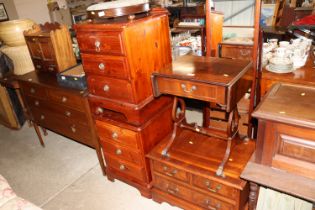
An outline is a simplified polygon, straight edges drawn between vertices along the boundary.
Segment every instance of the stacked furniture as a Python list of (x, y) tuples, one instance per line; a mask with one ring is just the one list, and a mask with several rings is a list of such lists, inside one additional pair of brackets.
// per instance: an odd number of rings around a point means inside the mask
[(172, 127), (171, 114), (171, 99), (167, 97), (153, 98), (150, 76), (152, 72), (168, 66), (171, 62), (171, 52), (167, 13), (163, 10), (154, 10), (147, 14), (135, 16), (132, 21), (124, 18), (96, 20), (92, 22), (75, 25), (83, 65), (87, 78), (91, 111), (94, 117), (99, 138), (106, 164), (106, 173), (109, 180), (119, 179), (139, 189), (143, 196), (151, 197), (150, 185), (151, 177), (149, 163), (145, 156), (155, 145), (169, 133)]

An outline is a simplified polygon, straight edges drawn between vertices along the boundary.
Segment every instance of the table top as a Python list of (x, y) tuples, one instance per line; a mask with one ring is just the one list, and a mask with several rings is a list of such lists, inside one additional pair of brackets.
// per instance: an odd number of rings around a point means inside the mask
[(162, 76), (168, 78), (172, 78), (204, 83), (222, 86), (230, 86), (237, 82), (248, 71), (252, 65), (252, 62), (244, 60), (235, 59), (231, 59), (212, 57), (186, 55), (178, 58), (174, 61), (172, 63), (168, 68), (160, 69), (159, 72), (154, 72), (153, 75), (156, 76)]
[[(308, 200), (315, 203), (315, 180), (311, 179), (301, 176), (289, 173), (285, 171), (273, 168), (259, 164), (254, 162), (253, 158), (249, 161), (241, 175), (241, 179), (242, 178), (249, 181), (254, 182), (260, 185), (274, 189), (300, 198)], [(252, 157), (256, 156), (254, 155), (254, 153)]]
[(271, 88), (269, 92), (264, 98), (253, 113), (252, 115), (258, 119), (262, 119), (280, 122), (284, 122), (288, 124), (307, 127), (315, 129), (315, 87), (309, 87), (300, 85), (292, 84), (286, 84), (278, 83)]

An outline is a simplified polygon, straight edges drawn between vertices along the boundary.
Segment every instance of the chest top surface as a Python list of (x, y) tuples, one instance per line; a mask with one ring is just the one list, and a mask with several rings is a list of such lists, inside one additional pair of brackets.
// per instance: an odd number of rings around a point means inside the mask
[(309, 127), (315, 129), (315, 88), (306, 86), (295, 85), (291, 84), (285, 84), (279, 83), (274, 85), (270, 91), (262, 101), (253, 114), (254, 117), (261, 119), (269, 120), (287, 123), (289, 124)]
[(157, 72), (153, 73), (154, 76), (159, 76), (172, 78), (193, 81), (217, 85), (222, 86), (231, 86), (236, 82), (248, 71), (252, 64), (250, 61), (241, 60), (235, 59), (230, 59), (209, 57), (193, 56), (188, 55), (180, 57), (174, 61), (170, 67), (162, 69)]

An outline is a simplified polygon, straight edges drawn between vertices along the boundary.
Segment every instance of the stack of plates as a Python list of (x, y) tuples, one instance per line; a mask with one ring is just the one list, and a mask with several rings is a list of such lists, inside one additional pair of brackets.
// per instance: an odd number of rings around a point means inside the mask
[(293, 62), (288, 58), (274, 57), (269, 60), (269, 65), (266, 66), (266, 69), (269, 71), (276, 73), (289, 73), (294, 71), (295, 69), (293, 67)]

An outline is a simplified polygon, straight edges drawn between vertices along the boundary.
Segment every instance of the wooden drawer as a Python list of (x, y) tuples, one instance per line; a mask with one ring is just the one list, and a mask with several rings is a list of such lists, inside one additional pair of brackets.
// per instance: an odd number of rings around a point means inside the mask
[(68, 121), (66, 117), (62, 117), (58, 115), (55, 115), (55, 113), (45, 110), (44, 110), (33, 108), (32, 110), (34, 119), (37, 124), (44, 127), (63, 135), (76, 140), (82, 143), (86, 144), (90, 146), (95, 147), (89, 127), (75, 122)]
[(138, 141), (138, 136), (136, 132), (126, 129), (107, 123), (100, 121), (96, 120), (96, 125), (98, 133), (101, 139), (110, 140), (111, 140), (118, 143), (122, 145), (128, 146), (128, 147), (137, 149), (139, 148)]
[(47, 71), (45, 68), (44, 62), (40, 59), (33, 58), (33, 60), (32, 58), (33, 64), (35, 68), (36, 69), (42, 71)]
[(192, 190), (189, 189), (183, 186), (173, 182), (167, 179), (161, 177), (154, 173), (153, 177), (154, 181), (154, 187), (159, 189), (169, 194), (177, 197), (188, 201), (192, 201)]
[(58, 72), (58, 68), (56, 62), (54, 61), (43, 61), (43, 64), (46, 71), (51, 72)]
[(236, 198), (237, 194), (237, 190), (235, 188), (229, 187), (220, 183), (216, 182), (212, 180), (194, 175), (193, 175), (192, 179), (192, 183), (193, 185), (210, 192), (228, 197), (233, 199)]
[(196, 204), (206, 209), (215, 210), (233, 210), (234, 208), (234, 206), (230, 204), (224, 202), (214, 198), (208, 195), (202, 194), (197, 192), (193, 192), (192, 195), (192, 201)]
[(84, 107), (83, 96), (75, 95), (68, 92), (63, 91), (54, 89), (49, 89), (48, 92), (48, 94), (51, 100), (58, 103), (59, 104), (70, 107), (77, 110), (81, 111), (85, 111)]
[(141, 159), (142, 156), (139, 151), (138, 151), (134, 149), (132, 150), (125, 147), (121, 146), (117, 144), (113, 144), (105, 140), (105, 142), (103, 139), (100, 141), (103, 148), (104, 153), (105, 153), (120, 159), (125, 160), (134, 164), (141, 165), (143, 165), (143, 161)]
[(185, 97), (207, 101), (220, 103), (221, 105), (225, 105), (226, 103), (226, 96), (225, 87), (221, 86), (207, 84), (203, 83), (199, 83), (190, 81), (186, 81), (174, 79), (165, 78), (161, 77), (157, 77), (157, 82), (159, 90), (159, 92), (166, 93), (173, 95), (184, 97)]
[(153, 162), (153, 170), (162, 174), (176, 179), (179, 180), (183, 181), (188, 183), (189, 182), (189, 178), (188, 174), (184, 171), (180, 170), (176, 168), (160, 162), (154, 161)]
[(125, 54), (124, 47), (123, 48), (121, 33), (119, 32), (110, 32), (96, 31), (90, 32), (82, 31), (82, 33), (77, 33), (77, 38), (81, 52), (93, 53), (122, 55)]
[(240, 45), (224, 45), (224, 43), (221, 47), (221, 57), (226, 58), (233, 58), (238, 59), (251, 60), (252, 58), (253, 52), (253, 48), (252, 46)]
[(129, 79), (129, 74), (128, 70), (127, 61), (125, 57), (115, 56), (96, 55), (92, 54), (83, 54), (82, 52), (81, 56), (83, 63), (84, 71), (89, 74), (96, 74), (96, 75), (112, 77), (120, 79)]
[(46, 89), (40, 86), (35, 85), (30, 83), (24, 82), (19, 83), (23, 86), (21, 88), (23, 92), (23, 93), (30, 96), (35, 96), (39, 98), (45, 98), (47, 97), (47, 93)]
[(134, 178), (135, 179), (143, 181), (147, 181), (146, 173), (145, 172), (143, 167), (138, 167), (137, 165), (131, 164), (127, 162), (120, 159), (117, 159), (112, 156), (108, 155), (105, 155), (105, 158), (107, 166), (121, 173)]
[(84, 113), (70, 108), (59, 104), (48, 102), (50, 101), (41, 100), (37, 98), (31, 97), (27, 97), (26, 101), (31, 110), (35, 108), (35, 109), (46, 110), (62, 117), (66, 117), (66, 119), (72, 122), (76, 122), (85, 125), (87, 125), (88, 120), (86, 114)]
[(133, 103), (133, 96), (132, 92), (131, 85), (130, 83), (124, 80), (115, 79), (106, 77), (106, 78), (99, 76), (88, 76), (88, 84), (89, 90), (91, 94), (108, 98), (125, 102), (129, 103)]

